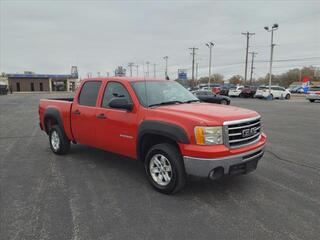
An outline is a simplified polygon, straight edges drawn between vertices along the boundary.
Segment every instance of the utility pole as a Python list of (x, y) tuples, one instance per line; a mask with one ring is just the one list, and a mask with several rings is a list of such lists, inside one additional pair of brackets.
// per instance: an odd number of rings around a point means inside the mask
[(136, 68), (136, 75), (139, 76), (139, 65), (137, 63)]
[(130, 70), (130, 75), (132, 78), (132, 68), (134, 65), (135, 64), (131, 62), (127, 64), (129, 65), (128, 66)]
[(212, 65), (211, 67), (212, 63), (211, 65), (212, 59), (212, 48), (214, 45), (214, 43), (210, 42), (208, 43), (206, 43), (206, 45), (209, 49), (210, 50), (209, 61), (209, 66), (208, 81), (208, 86), (210, 89), (211, 81), (211, 69)]
[(255, 52), (249, 52), (252, 56), (251, 68), (250, 81), (250, 85), (252, 85), (252, 78), (254, 66), (253, 68), (254, 59), (254, 56), (258, 54)]
[(154, 78), (156, 77), (156, 64), (154, 62), (153, 66)]
[(148, 61), (146, 62), (147, 68), (147, 77), (149, 77), (149, 66), (150, 62)]
[(195, 80), (194, 75), (195, 60), (195, 51), (199, 49), (195, 47), (193, 47), (188, 49), (192, 50), (192, 54), (191, 52), (192, 58), (192, 80), (191, 87), (195, 86), (194, 85), (194, 78)]
[(248, 60), (248, 58), (249, 44), (249, 40), (250, 36), (256, 35), (254, 34), (256, 33), (251, 33), (247, 31), (248, 32), (242, 33), (242, 35), (246, 35), (247, 42), (246, 45), (246, 53), (245, 68), (245, 75), (244, 80), (246, 85), (247, 78), (247, 74)]
[(197, 82), (198, 79), (198, 71), (199, 63), (196, 63), (196, 73), (195, 78)]
[(168, 56), (166, 56), (162, 58), (165, 59), (165, 77), (167, 80), (168, 74)]
[(273, 44), (273, 34), (274, 30), (277, 30), (279, 26), (276, 22), (271, 28), (270, 30), (268, 26), (264, 27), (265, 30), (269, 32), (271, 32), (271, 51), (270, 58), (269, 75), (269, 96), (271, 96), (271, 90), (272, 74), (272, 69), (273, 55), (273, 51), (275, 44)]

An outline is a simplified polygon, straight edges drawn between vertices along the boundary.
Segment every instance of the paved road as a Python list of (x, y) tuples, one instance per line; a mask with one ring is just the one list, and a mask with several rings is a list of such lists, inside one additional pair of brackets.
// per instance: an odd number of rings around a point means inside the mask
[(37, 101), (46, 95), (22, 95), (0, 96), (0, 238), (5, 240), (14, 239), (151, 239), (320, 239), (320, 149), (319, 145), (320, 133), (320, 103), (311, 104), (302, 100), (267, 102), (269, 101), (246, 99), (233, 99), (233, 104), (257, 110), (263, 116), (264, 130), (269, 136), (268, 149), (257, 170), (251, 174), (224, 179), (214, 182), (207, 181), (191, 182), (182, 193), (172, 196), (163, 195), (154, 191), (147, 182), (141, 165), (129, 159), (81, 145), (73, 145), (71, 153), (62, 157), (52, 154), (49, 149), (47, 136), (38, 129)]

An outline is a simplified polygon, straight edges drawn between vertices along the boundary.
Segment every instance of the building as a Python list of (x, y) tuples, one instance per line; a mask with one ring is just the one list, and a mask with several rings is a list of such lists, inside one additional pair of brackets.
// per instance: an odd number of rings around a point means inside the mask
[(5, 73), (1, 73), (0, 76), (0, 85), (3, 85), (8, 86), (8, 79)]
[(6, 74), (8, 81), (9, 88), (14, 92), (30, 92), (37, 91), (35, 92), (47, 91), (49, 92), (54, 91), (74, 91), (77, 85), (78, 78), (78, 74), (77, 67), (73, 66), (71, 69), (71, 74), (38, 74), (31, 72), (25, 72), (22, 74)]

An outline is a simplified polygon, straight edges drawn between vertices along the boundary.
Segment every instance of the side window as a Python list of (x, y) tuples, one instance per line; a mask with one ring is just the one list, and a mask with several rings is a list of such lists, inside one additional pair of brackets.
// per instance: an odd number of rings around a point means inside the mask
[(272, 90), (278, 90), (277, 87), (271, 87)]
[(129, 103), (132, 103), (132, 101), (128, 92), (125, 87), (121, 84), (116, 82), (110, 82), (108, 83), (103, 96), (102, 107), (107, 108), (109, 107), (109, 104), (112, 99), (117, 98), (122, 98), (126, 99)]
[(96, 104), (97, 98), (101, 84), (101, 82), (99, 81), (89, 81), (85, 83), (84, 83), (79, 96), (78, 101), (80, 105), (89, 106), (95, 106)]

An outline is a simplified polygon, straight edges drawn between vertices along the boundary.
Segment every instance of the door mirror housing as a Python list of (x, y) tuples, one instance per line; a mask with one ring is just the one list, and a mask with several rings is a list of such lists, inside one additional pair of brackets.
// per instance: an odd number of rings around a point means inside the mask
[(133, 104), (128, 102), (128, 100), (124, 98), (115, 98), (111, 100), (109, 104), (109, 107), (117, 109), (125, 109), (123, 110), (131, 111), (133, 108)]

